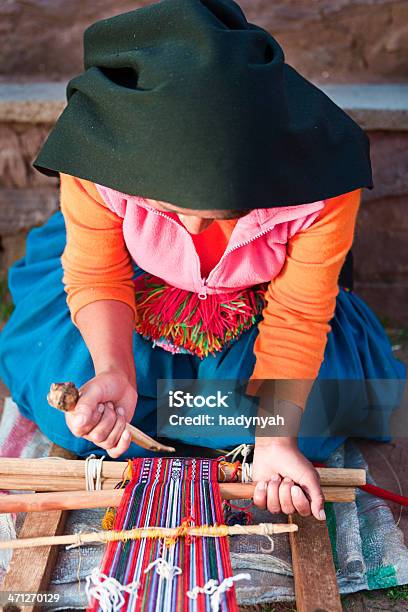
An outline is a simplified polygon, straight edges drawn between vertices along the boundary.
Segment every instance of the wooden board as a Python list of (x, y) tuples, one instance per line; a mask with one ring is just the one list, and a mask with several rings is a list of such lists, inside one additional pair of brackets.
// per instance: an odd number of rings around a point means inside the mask
[[(8, 571), (1, 586), (2, 591), (22, 592), (36, 593), (47, 590), (58, 555), (58, 547), (46, 546), (36, 549), (20, 549), (15, 551)], [(51, 535), (58, 535), (63, 533), (68, 512), (56, 510), (42, 513), (28, 513), (19, 534), (21, 538)], [(43, 608), (41, 604), (25, 606), (14, 605), (6, 607), (14, 612), (37, 612)], [(73, 454), (53, 444), (50, 455), (73, 459)]]
[(342, 612), (342, 608), (336, 576), (328, 530), (325, 522), (318, 521), (312, 517), (302, 517), (298, 515), (292, 515), (288, 518), (290, 523), (298, 525), (298, 531), (290, 534), (290, 539), (295, 586), (296, 606), (298, 612)]

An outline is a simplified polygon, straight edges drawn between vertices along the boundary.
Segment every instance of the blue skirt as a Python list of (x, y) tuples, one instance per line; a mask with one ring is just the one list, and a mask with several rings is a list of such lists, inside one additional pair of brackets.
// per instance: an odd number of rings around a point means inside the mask
[[(48, 406), (46, 398), (51, 382), (70, 379), (80, 386), (95, 375), (88, 350), (78, 330), (72, 323), (67, 305), (62, 279), (61, 257), (66, 241), (64, 218), (57, 211), (45, 225), (30, 232), (27, 241), (26, 256), (10, 269), (9, 288), (16, 308), (0, 336), (0, 374), (24, 416), (36, 422), (44, 434), (54, 442), (81, 456), (104, 453), (88, 441), (74, 437), (66, 426), (64, 415)], [(325, 353), (318, 379), (356, 380), (375, 379), (399, 382), (405, 379), (405, 366), (393, 357), (389, 342), (381, 325), (369, 307), (353, 293), (341, 290), (339, 294)], [(133, 421), (134, 425), (154, 436), (156, 432), (156, 380), (161, 379), (245, 379), (250, 377), (255, 363), (253, 347), (258, 331), (255, 325), (215, 357), (210, 356), (202, 360), (193, 355), (181, 354), (174, 355), (160, 348), (155, 348), (138, 334), (134, 333), (134, 348), (139, 398)], [(358, 393), (353, 399), (347, 391), (328, 397), (320, 393), (309, 399), (305, 414), (305, 432), (309, 416), (316, 421), (329, 401), (336, 417), (351, 419), (368, 410)], [(300, 436), (299, 443), (301, 450), (311, 459), (323, 461), (345, 440), (344, 436), (327, 436), (323, 434), (315, 437)], [(183, 441), (210, 447), (220, 448), (220, 439), (215, 440), (204, 431), (202, 437)], [(397, 383), (391, 397), (388, 389), (384, 415), (398, 404), (402, 386)], [(138, 456), (144, 450), (132, 445), (127, 456)], [(249, 440), (243, 437), (233, 442), (237, 444)]]

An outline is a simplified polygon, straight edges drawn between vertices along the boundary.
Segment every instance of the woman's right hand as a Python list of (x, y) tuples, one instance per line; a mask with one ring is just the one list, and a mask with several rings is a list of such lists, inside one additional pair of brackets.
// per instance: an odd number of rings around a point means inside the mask
[(126, 452), (131, 442), (131, 436), (125, 428), (126, 424), (131, 422), (137, 402), (137, 390), (123, 371), (108, 371), (99, 373), (80, 388), (81, 395), (75, 410), (65, 415), (68, 427), (75, 436), (82, 437), (107, 451), (112, 458), (116, 458)]

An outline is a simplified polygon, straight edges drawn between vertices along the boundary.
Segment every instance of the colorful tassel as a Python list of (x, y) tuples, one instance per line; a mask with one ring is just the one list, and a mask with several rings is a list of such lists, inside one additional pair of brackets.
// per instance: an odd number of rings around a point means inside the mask
[(155, 345), (175, 353), (186, 352), (202, 358), (213, 355), (235, 340), (246, 330), (255, 325), (265, 305), (265, 295), (267, 284), (263, 284), (238, 291), (220, 294), (208, 294), (205, 299), (200, 299), (197, 293), (169, 286), (164, 281), (145, 273), (134, 281), (138, 318), (136, 329), (146, 339), (152, 340)]

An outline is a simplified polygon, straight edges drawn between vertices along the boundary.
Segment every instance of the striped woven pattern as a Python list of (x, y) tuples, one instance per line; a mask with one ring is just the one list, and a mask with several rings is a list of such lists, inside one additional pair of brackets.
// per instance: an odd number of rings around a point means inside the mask
[[(214, 607), (210, 594), (198, 593), (193, 599), (186, 594), (197, 586), (202, 587), (212, 579), (219, 584), (232, 575), (228, 538), (180, 537), (174, 542), (166, 545), (163, 539), (145, 539), (116, 542), (108, 544), (101, 568), (102, 575), (114, 578), (122, 585), (138, 585), (127, 592), (123, 592), (124, 602), (120, 609), (140, 611), (166, 611), (211, 612)], [(203, 459), (157, 458), (145, 458), (132, 460), (132, 478), (126, 489), (115, 520), (114, 529), (118, 530), (149, 526), (176, 527), (188, 523), (192, 525), (223, 524), (223, 509), (218, 483), (218, 460)], [(238, 610), (233, 586), (219, 595), (219, 610), (233, 612)], [(171, 568), (180, 568), (170, 578), (159, 574), (154, 567), (145, 572), (151, 563), (162, 558)], [(96, 600), (89, 610), (96, 612), (102, 609)]]

